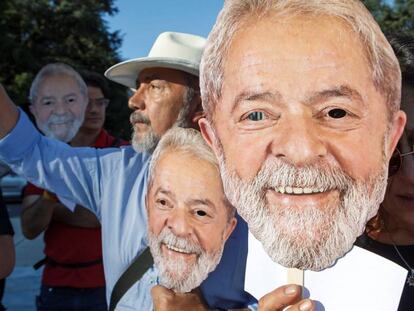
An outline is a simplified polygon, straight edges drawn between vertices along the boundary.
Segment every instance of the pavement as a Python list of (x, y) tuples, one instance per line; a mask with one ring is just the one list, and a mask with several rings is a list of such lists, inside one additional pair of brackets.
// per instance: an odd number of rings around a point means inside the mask
[(15, 232), (14, 241), (16, 252), (16, 265), (11, 275), (7, 278), (4, 296), (2, 302), (8, 311), (29, 311), (36, 310), (35, 305), (35, 298), (39, 291), (41, 279), (42, 269), (35, 271), (32, 267), (32, 265), (44, 257), (43, 252), (43, 234), (34, 240), (27, 240), (22, 233), (20, 223), (20, 204), (7, 204), (11, 218), (11, 221)]

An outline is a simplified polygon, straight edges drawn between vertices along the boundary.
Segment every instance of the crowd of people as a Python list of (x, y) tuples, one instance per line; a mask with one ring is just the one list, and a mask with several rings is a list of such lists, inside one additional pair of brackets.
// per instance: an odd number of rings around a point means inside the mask
[[(384, 35), (372, 16), (359, 0), (226, 0), (208, 39), (188, 33), (166, 32), (159, 34), (148, 55), (116, 64), (105, 72), (106, 78), (135, 90), (128, 102), (133, 133), (130, 143), (112, 136), (103, 128), (110, 90), (104, 77), (98, 73), (78, 72), (67, 64), (55, 63), (45, 65), (35, 77), (28, 96), (36, 127), (21, 109), (16, 107), (0, 84), (0, 160), (30, 182), (25, 190), (21, 214), (21, 228), (29, 240), (44, 232), (45, 258), (34, 266), (43, 269), (42, 282), (36, 304), (38, 310), (286, 310), (318, 310), (323, 301), (317, 302), (297, 284), (287, 284), (257, 298), (244, 290), (249, 232), (260, 242), (270, 259), (284, 267), (315, 271), (333, 268), (358, 246), (391, 260), (408, 271), (401, 294), (398, 311), (414, 309), (414, 162), (413, 158), (414, 38), (404, 34)], [(14, 263), (13, 230), (0, 195), (0, 280), (11, 272)], [(367, 288), (366, 300), (375, 299), (375, 292)], [(0, 299), (4, 286), (4, 281), (0, 285)]]

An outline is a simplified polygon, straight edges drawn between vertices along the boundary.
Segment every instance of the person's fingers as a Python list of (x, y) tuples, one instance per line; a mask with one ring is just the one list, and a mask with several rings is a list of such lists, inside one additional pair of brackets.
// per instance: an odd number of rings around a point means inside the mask
[(168, 310), (169, 303), (175, 293), (163, 286), (157, 285), (151, 289), (151, 294), (153, 302), (153, 305), (154, 311)]
[(168, 289), (163, 286), (159, 285), (155, 285), (157, 286), (152, 287), (151, 292), (152, 297), (155, 298), (153, 297), (169, 296), (175, 294), (170, 290)]
[(315, 311), (315, 305), (313, 301), (309, 299), (303, 299), (297, 303), (283, 310), (284, 311)]
[(258, 311), (270, 311), (281, 310), (287, 306), (293, 305), (299, 301), (301, 297), (301, 287), (297, 285), (285, 285), (287, 286), (282, 286), (271, 292), (262, 297), (259, 301), (258, 306)]

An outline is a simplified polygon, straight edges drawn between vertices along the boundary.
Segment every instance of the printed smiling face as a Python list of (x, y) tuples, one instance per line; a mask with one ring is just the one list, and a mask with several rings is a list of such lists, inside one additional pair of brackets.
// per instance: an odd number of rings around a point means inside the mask
[(222, 185), (217, 167), (206, 161), (182, 152), (166, 151), (158, 161), (147, 197), (149, 228), (149, 243), (155, 264), (159, 271), (161, 285), (179, 292), (187, 292), (197, 287), (217, 265), (220, 260), (225, 242), (235, 226), (235, 217), (229, 217), (228, 208), (225, 204)]
[(364, 50), (358, 37), (344, 22), (329, 16), (296, 16), (283, 19), (269, 16), (254, 22), (254, 27), (245, 27), (237, 32), (233, 38), (225, 61), (221, 93), (212, 116), (212, 121), (202, 120), (200, 126), (206, 140), (210, 142), (219, 158), (225, 192), (230, 201), (247, 222), (251, 231), (262, 243), (270, 257), (284, 266), (320, 270), (330, 266), (350, 249), (357, 236), (361, 234), (368, 219), (375, 215), (385, 190), (387, 161), (398, 139), (404, 115), (399, 115), (390, 123), (386, 99), (374, 85), (371, 70), (367, 63)]
[(79, 86), (75, 78), (71, 76), (63, 74), (45, 76), (38, 87), (36, 101), (29, 107), (36, 120), (36, 123), (39, 128), (46, 136), (57, 139), (62, 141), (69, 142), (76, 134), (83, 121), (87, 100), (86, 96), (82, 94)]

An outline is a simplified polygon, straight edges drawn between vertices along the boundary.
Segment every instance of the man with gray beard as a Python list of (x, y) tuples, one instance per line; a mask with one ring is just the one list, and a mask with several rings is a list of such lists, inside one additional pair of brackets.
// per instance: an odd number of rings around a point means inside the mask
[[(273, 260), (288, 267), (319, 271), (332, 265), (350, 250), (355, 240), (362, 232), (367, 221), (375, 214), (384, 194), (387, 177), (387, 165), (404, 127), (406, 116), (399, 108), (401, 76), (398, 62), (389, 44), (371, 15), (359, 0), (227, 0), (208, 39), (200, 70), (201, 95), (206, 117), (199, 122), (202, 133), (219, 158), (225, 193), (249, 226), (250, 230)], [(298, 296), (291, 298), (283, 287), (259, 299), (259, 310), (277, 310), (297, 302)], [(309, 299), (288, 310), (311, 310), (315, 306)], [(301, 288), (289, 286), (289, 293), (298, 293)]]
[(129, 107), (133, 110), (130, 119), (133, 129), (132, 146), (138, 152), (152, 152), (163, 134), (173, 126), (198, 128), (197, 122), (202, 113), (201, 101), (199, 93), (198, 64), (204, 44), (205, 38), (181, 33), (166, 32), (159, 35), (147, 57), (132, 59), (115, 65), (108, 69), (105, 74), (107, 78), (132, 89), (134, 93), (129, 100)]
[[(161, 138), (163, 131), (161, 133), (156, 131), (152, 125), (150, 119), (137, 109), (130, 115), (130, 121), (133, 126), (133, 130), (132, 145), (137, 152), (152, 152)], [(175, 122), (170, 127), (179, 127), (186, 128), (196, 126), (193, 121), (189, 120), (189, 116), (194, 115), (194, 109), (201, 109), (199, 106), (195, 108), (193, 101), (196, 95), (196, 92), (199, 93), (198, 86), (198, 79), (192, 78), (193, 82), (189, 82), (189, 86), (186, 87), (181, 103), (182, 104)], [(148, 129), (141, 134), (140, 129), (135, 127), (136, 124), (141, 124), (146, 126)], [(161, 121), (156, 117), (152, 123), (157, 123)], [(171, 119), (175, 117), (170, 114)], [(132, 97), (131, 101), (135, 100)]]

